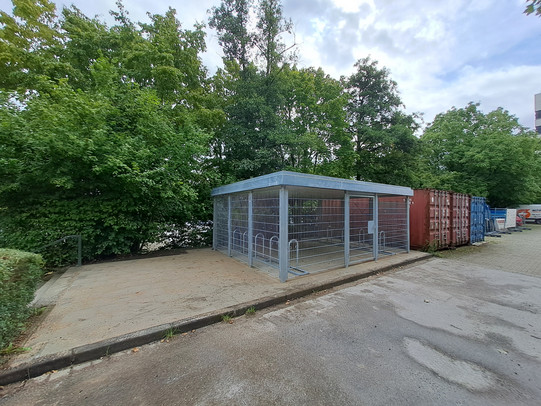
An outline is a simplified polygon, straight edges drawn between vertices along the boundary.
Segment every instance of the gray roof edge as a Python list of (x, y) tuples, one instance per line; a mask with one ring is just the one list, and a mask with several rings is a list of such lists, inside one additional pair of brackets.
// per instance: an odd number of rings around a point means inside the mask
[(402, 195), (405, 196), (413, 196), (413, 190), (407, 187), (352, 180), (286, 171), (282, 171), (253, 178), (216, 188), (211, 191), (211, 196), (215, 196), (242, 192), (276, 186), (292, 186), (307, 187), (348, 191), (349, 192)]
[(225, 194), (229, 194), (258, 189), (282, 185), (283, 172), (277, 172), (269, 174), (245, 180), (222, 186), (212, 189), (211, 196), (216, 196)]

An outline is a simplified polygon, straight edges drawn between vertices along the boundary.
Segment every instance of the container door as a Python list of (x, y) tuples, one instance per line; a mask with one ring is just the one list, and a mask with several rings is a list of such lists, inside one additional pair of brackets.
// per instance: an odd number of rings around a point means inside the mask
[(452, 211), (451, 216), (451, 238), (450, 245), (454, 247), (467, 244), (469, 241), (470, 213), (470, 199), (469, 195), (451, 192), (451, 199), (452, 203), (451, 208)]
[(349, 263), (352, 264), (374, 259), (374, 233), (376, 233), (374, 219), (374, 198), (370, 197), (350, 197), (349, 203), (350, 209), (350, 231), (349, 235), (350, 243), (350, 248)]
[(429, 215), (429, 235), (427, 241), (427, 247), (438, 248), (436, 249), (449, 247), (450, 237), (450, 199), (449, 192), (436, 190), (430, 190)]

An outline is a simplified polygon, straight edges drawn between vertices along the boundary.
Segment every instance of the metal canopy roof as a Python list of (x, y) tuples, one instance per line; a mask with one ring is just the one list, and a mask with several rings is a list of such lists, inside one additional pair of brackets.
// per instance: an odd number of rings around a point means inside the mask
[(281, 171), (219, 187), (212, 190), (211, 195), (216, 196), (249, 191), (257, 189), (279, 186), (291, 186), (338, 190), (353, 193), (388, 194), (392, 195), (413, 196), (413, 189), (406, 187), (359, 181), (307, 174), (285, 171)]

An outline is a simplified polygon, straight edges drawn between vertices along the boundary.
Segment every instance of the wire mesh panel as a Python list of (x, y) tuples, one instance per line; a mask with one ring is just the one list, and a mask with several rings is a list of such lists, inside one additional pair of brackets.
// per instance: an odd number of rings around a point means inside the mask
[(240, 194), (231, 195), (231, 255), (237, 257), (244, 261), (248, 261), (248, 193)]
[(214, 249), (224, 252), (227, 252), (228, 246), (228, 196), (219, 196), (215, 198), (215, 206), (214, 221), (213, 225), (214, 229)]
[[(407, 206), (406, 197), (393, 195), (348, 195), (349, 211), (346, 216), (345, 191), (336, 189), (312, 188), (301, 186), (272, 186), (245, 192), (237, 192), (214, 197), (214, 248), (227, 253), (240, 260), (274, 275), (280, 275), (280, 270), (287, 269), (290, 274), (299, 275), (343, 267), (374, 259), (375, 251), (382, 255), (408, 251)], [(345, 218), (349, 218), (348, 244), (345, 244)], [(345, 258), (347, 246), (349, 247), (349, 258)], [(280, 203), (285, 204), (280, 211)], [(281, 241), (280, 232), (285, 238)]]
[(402, 196), (380, 196), (378, 200), (378, 251), (380, 255), (390, 255), (402, 252), (407, 252), (408, 246), (407, 209), (406, 197)]
[(294, 274), (300, 274), (325, 270), (344, 266), (344, 203), (343, 198), (332, 199), (316, 198), (311, 197), (305, 193), (294, 192), (290, 192), (288, 216), (288, 249), (290, 257), (290, 272)]
[[(278, 270), (279, 258), (279, 190), (258, 191), (253, 193), (253, 251), (254, 266), (267, 271)], [(269, 267), (274, 268), (270, 270)]]
[(373, 213), (374, 209), (373, 198), (367, 197), (352, 197), (349, 199), (350, 211), (350, 250), (349, 263), (353, 264), (369, 260), (374, 258), (373, 251), (374, 218)]

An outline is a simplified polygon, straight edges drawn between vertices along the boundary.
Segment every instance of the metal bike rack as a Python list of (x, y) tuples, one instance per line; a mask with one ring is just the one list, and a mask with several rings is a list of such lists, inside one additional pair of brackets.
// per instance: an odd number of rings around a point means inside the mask
[(257, 233), (254, 239), (255, 250), (254, 251), (254, 258), (257, 258), (258, 253), (257, 250), (257, 242), (259, 237), (261, 238), (262, 242), (262, 250), (263, 256), (264, 258), (265, 246), (265, 241), (264, 234), (262, 233)]
[(246, 241), (246, 236), (248, 232), (249, 231), (245, 231), (242, 235), (242, 253), (246, 252), (244, 250), (244, 249)]
[[(384, 231), (380, 231), (379, 234), (378, 251), (381, 253), (389, 255), (395, 255), (396, 253), (389, 251), (386, 250), (386, 236)], [(383, 240), (383, 244), (382, 242)]]
[[(279, 246), (279, 238), (278, 236), (274, 235), (269, 240), (269, 253), (268, 258), (269, 256), (269, 262), (272, 262), (272, 243), (275, 239), (277, 245)], [(277, 247), (277, 252), (278, 250), (278, 248), (280, 247)]]
[(235, 246), (235, 236), (237, 232), (239, 235), (239, 241), (240, 239), (240, 231), (237, 229), (236, 228), (233, 232), (233, 243), (232, 245), (234, 250), (236, 248), (234, 248)]
[(299, 242), (296, 240), (298, 239), (291, 239), (289, 242), (289, 252), (291, 252), (291, 246), (292, 244), (296, 244), (296, 265), (298, 265), (299, 261)]

